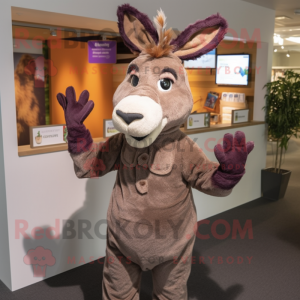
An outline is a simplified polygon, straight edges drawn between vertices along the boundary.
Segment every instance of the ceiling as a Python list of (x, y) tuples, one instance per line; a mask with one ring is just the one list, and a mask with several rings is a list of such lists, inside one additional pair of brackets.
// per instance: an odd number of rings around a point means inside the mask
[[(12, 7), (12, 20), (16, 22), (41, 24), (61, 26), (67, 28), (77, 28), (100, 31), (103, 30), (107, 32), (118, 33), (117, 23), (115, 22), (74, 16), (40, 11), (21, 8)], [(275, 33), (279, 34), (284, 40), (284, 51), (276, 44), (274, 44), (274, 48), (278, 48), (278, 52), (291, 51), (300, 51), (300, 43), (291, 42), (284, 39), (286, 38), (294, 36), (300, 37), (300, 15), (295, 15), (294, 13), (295, 9), (300, 9), (300, 0), (240, 0), (250, 3), (276, 10), (276, 16), (280, 16), (284, 15), (291, 19), (275, 20)], [(49, 35), (49, 32), (42, 30), (40, 35)], [(56, 24), (53, 24), (54, 20)]]
[(284, 45), (285, 47), (283, 51), (278, 44), (274, 44), (274, 47), (278, 48), (278, 52), (283, 52), (288, 50), (291, 51), (300, 51), (300, 44), (285, 40), (285, 38), (292, 37), (300, 37), (300, 15), (297, 15), (293, 12), (297, 9), (300, 9), (300, 0), (241, 0), (247, 2), (275, 10), (275, 16), (285, 16), (291, 19), (285, 19), (279, 20), (275, 19), (275, 33), (279, 34), (284, 40)]

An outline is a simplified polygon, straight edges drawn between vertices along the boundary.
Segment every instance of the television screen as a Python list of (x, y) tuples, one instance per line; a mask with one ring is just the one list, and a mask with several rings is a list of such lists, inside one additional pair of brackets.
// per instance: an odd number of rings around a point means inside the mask
[(202, 56), (201, 57), (194, 60), (190, 60), (184, 61), (184, 67), (187, 68), (215, 68), (216, 50), (217, 49), (215, 49)]
[(250, 59), (250, 54), (234, 54), (232, 55), (217, 55), (216, 72), (216, 84), (223, 85), (248, 85), (248, 78)]

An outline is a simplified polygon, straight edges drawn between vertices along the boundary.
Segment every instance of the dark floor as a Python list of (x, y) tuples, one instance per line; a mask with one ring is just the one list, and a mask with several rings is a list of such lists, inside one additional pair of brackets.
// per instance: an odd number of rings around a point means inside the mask
[[(192, 272), (188, 283), (189, 299), (194, 300), (293, 300), (300, 299), (300, 146), (300, 140), (293, 139), (285, 158), (283, 168), (292, 170), (292, 174), (287, 192), (284, 199), (276, 202), (271, 202), (263, 199), (259, 199), (213, 217), (209, 219), (211, 224), (218, 219), (226, 220), (232, 226), (234, 220), (238, 220), (242, 227), (249, 219), (253, 222), (253, 239), (249, 238), (247, 234), (243, 240), (239, 235), (233, 240), (231, 235), (223, 240), (212, 237), (206, 240), (197, 239), (194, 249), (195, 262), (192, 266)], [(99, 263), (91, 265), (85, 265), (12, 293), (0, 282), (0, 300), (46, 300), (50, 299), (79, 300), (101, 300), (102, 267)], [(144, 273), (141, 292), (141, 300), (151, 300), (151, 277), (150, 273)], [(211, 228), (205, 224), (200, 230), (202, 234), (211, 234)], [(271, 146), (269, 142), (268, 149), (268, 166), (272, 163)], [(205, 264), (199, 264), (199, 256), (202, 256)], [(218, 230), (219, 235), (225, 232)]]

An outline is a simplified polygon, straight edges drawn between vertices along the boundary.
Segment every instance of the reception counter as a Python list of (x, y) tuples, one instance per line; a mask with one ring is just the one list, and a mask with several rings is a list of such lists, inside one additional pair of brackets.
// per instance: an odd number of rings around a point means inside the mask
[[(15, 278), (11, 289), (15, 290), (39, 281), (44, 278), (34, 276), (33, 267), (23, 262), (29, 250), (39, 247), (50, 249), (57, 262), (52, 266), (47, 266), (45, 278), (50, 277), (98, 259), (105, 255), (106, 241), (106, 216), (109, 202), (116, 176), (116, 172), (111, 172), (103, 177), (92, 179), (78, 179), (75, 174), (72, 160), (67, 150), (67, 145), (32, 149), (28, 146), (18, 147), (18, 153), (13, 150), (10, 154), (11, 158), (8, 162), (11, 166), (6, 174), (6, 190), (8, 194), (7, 209), (0, 211), (3, 220), (7, 220), (9, 243), (10, 269)], [(261, 169), (265, 167), (266, 157), (266, 126), (264, 122), (253, 122), (236, 125), (214, 125), (209, 128), (185, 131), (203, 150), (210, 160), (216, 161), (213, 149), (216, 144), (221, 142), (224, 134), (228, 132), (234, 134), (238, 129), (245, 132), (247, 140), (255, 142), (255, 147), (247, 162), (245, 175), (229, 196), (223, 198), (213, 197), (193, 190), (194, 201), (197, 209), (198, 220), (202, 220), (260, 197), (260, 185)], [(94, 142), (102, 142), (104, 138), (97, 138)], [(84, 231), (87, 226), (89, 235)]]
[[(72, 213), (72, 208), (68, 205), (71, 203), (74, 210), (74, 200), (79, 208), (84, 197), (91, 197), (97, 202), (96, 207), (99, 207), (100, 215), (95, 215), (92, 211), (85, 216), (89, 219), (100, 218), (105, 218), (108, 203), (115, 179), (115, 171), (99, 179), (80, 180), (75, 176), (73, 168), (73, 163), (67, 151), (67, 145), (52, 146), (40, 148), (30, 148), (30, 146), (25, 146), (19, 147), (20, 165), (29, 165), (36, 154), (40, 163), (31, 165), (31, 172), (40, 173), (41, 183), (29, 181), (23, 186), (24, 193), (28, 195), (32, 194), (37, 206), (40, 200), (39, 193), (43, 194), (45, 190), (40, 188), (41, 184), (47, 186), (47, 196), (53, 205), (62, 208), (61, 212), (54, 215), (62, 219), (68, 218), (68, 215)], [(260, 183), (261, 169), (265, 168), (266, 158), (266, 126), (264, 122), (256, 121), (238, 124), (223, 124), (213, 125), (209, 128), (189, 130), (181, 129), (195, 141), (211, 161), (217, 161), (214, 152), (214, 146), (222, 141), (224, 134), (228, 132), (233, 134), (238, 130), (244, 131), (246, 136), (246, 141), (254, 141), (255, 147), (248, 159), (246, 167), (246, 174), (228, 197), (221, 199), (203, 194), (195, 190), (193, 191), (198, 214), (198, 220), (203, 219), (260, 197)], [(30, 212), (26, 215), (27, 208), (22, 215), (35, 224), (34, 220), (37, 220), (37, 215)], [(104, 138), (96, 138), (94, 142), (101, 142), (107, 140)], [(47, 201), (43, 197), (42, 204), (47, 205)], [(19, 201), (14, 197), (16, 207)], [(21, 217), (17, 213), (15, 218)], [(87, 196), (83, 195), (86, 190)], [(32, 201), (28, 199), (28, 204)], [(91, 183), (96, 181), (98, 184)], [(89, 189), (93, 186), (92, 190)]]
[[(197, 129), (185, 130), (183, 127), (181, 130), (188, 135), (199, 133), (202, 133), (229, 129), (245, 127), (258, 125), (263, 124), (265, 123), (261, 121), (251, 121), (249, 122), (237, 124), (220, 124), (212, 125), (212, 126), (208, 128)], [(67, 150), (67, 144), (61, 144), (59, 145), (47, 146), (32, 148), (31, 149), (30, 145), (20, 146), (18, 148), (18, 154), (20, 157), (25, 156), (40, 154), (48, 153)], [(107, 139), (106, 138), (100, 137), (98, 138), (94, 138), (94, 142), (97, 143), (103, 142)]]

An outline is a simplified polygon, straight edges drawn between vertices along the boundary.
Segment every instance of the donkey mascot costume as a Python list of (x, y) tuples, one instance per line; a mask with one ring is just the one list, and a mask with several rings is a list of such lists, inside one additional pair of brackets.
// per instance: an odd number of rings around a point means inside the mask
[(68, 149), (73, 160), (76, 175), (80, 178), (100, 177), (113, 170), (117, 170), (116, 180), (110, 201), (107, 217), (107, 245), (103, 279), (103, 300), (139, 300), (139, 289), (142, 271), (151, 270), (153, 278), (153, 299), (170, 300), (187, 300), (187, 282), (192, 264), (186, 262), (186, 258), (191, 257), (195, 238), (196, 212), (191, 187), (210, 195), (223, 197), (229, 195), (234, 187), (244, 175), (246, 159), (254, 146), (253, 142), (246, 143), (244, 132), (237, 131), (234, 137), (230, 134), (225, 134), (222, 147), (219, 143), (213, 150), (220, 164), (211, 162), (196, 144), (179, 129), (191, 112), (193, 100), (187, 76), (181, 61), (195, 59), (215, 48), (225, 35), (227, 22), (218, 14), (189, 26), (173, 40), (171, 29), (166, 30), (165, 15), (161, 10), (152, 23), (147, 16), (126, 3), (117, 10), (119, 30), (125, 44), (138, 56), (129, 65), (125, 79), (118, 87), (113, 98), (114, 111), (112, 116), (114, 125), (119, 132), (104, 143), (99, 145), (93, 143), (93, 139), (83, 123), (92, 110), (95, 103), (90, 100), (88, 91), (83, 91), (77, 102), (74, 87), (67, 87), (66, 95), (58, 94), (57, 99), (64, 110), (68, 133)]

